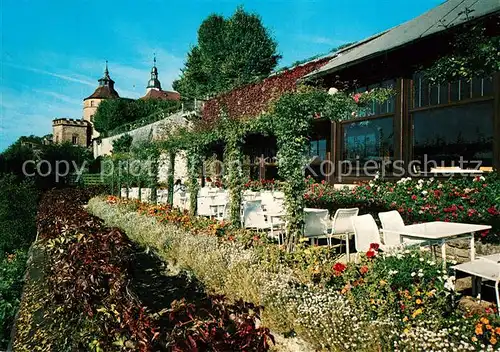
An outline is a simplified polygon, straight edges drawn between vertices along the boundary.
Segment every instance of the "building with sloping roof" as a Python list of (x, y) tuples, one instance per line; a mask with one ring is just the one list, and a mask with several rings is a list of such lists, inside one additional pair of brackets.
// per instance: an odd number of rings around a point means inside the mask
[[(99, 134), (93, 127), (93, 118), (100, 103), (105, 100), (110, 99), (121, 99), (118, 93), (115, 89), (115, 81), (111, 79), (108, 67), (108, 63), (106, 60), (106, 64), (103, 77), (98, 80), (98, 85), (93, 93), (89, 96), (83, 99), (83, 118), (80, 120), (65, 118), (60, 118), (53, 120), (53, 128), (54, 142), (59, 143), (70, 142), (76, 145), (85, 146), (90, 146), (93, 140), (98, 138)], [(161, 84), (158, 78), (158, 71), (156, 67), (156, 56), (151, 72), (151, 76), (146, 88), (146, 95), (139, 99), (172, 100), (180, 100), (180, 94), (172, 91), (162, 91)]]
[(388, 177), (394, 174), (395, 161), (400, 162), (406, 174), (423, 176), (442, 170), (466, 170), (471, 173), (476, 166), (485, 172), (500, 167), (500, 76), (498, 72), (490, 76), (477, 76), (470, 80), (460, 79), (440, 84), (433, 84), (422, 74), (422, 70), (431, 65), (437, 60), (454, 52), (453, 44), (459, 34), (469, 30), (473, 26), (483, 27), (487, 36), (500, 36), (500, 0), (449, 0), (416, 18), (338, 51), (328, 62), (305, 76), (303, 81), (329, 88), (342, 88), (348, 81), (353, 93), (362, 92), (378, 87), (391, 87), (396, 91), (396, 95), (383, 104), (373, 104), (360, 116), (344, 121), (331, 123), (324, 121), (319, 133), (310, 143), (321, 145), (323, 156), (337, 168), (328, 178), (333, 182), (349, 182), (373, 178), (376, 172), (383, 173)]

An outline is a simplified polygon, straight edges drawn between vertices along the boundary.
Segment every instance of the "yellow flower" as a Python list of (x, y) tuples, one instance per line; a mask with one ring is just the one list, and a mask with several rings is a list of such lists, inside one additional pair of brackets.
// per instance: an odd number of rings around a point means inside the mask
[(420, 305), (421, 303), (422, 305), (422, 300), (420, 299), (416, 299), (416, 304)]
[(490, 342), (493, 346), (494, 345), (497, 343), (497, 338), (496, 340), (495, 336), (493, 336), (490, 338)]
[(380, 282), (379, 282), (381, 286), (384, 286), (387, 282), (384, 280), (380, 280)]
[(418, 289), (415, 294), (418, 295), (422, 294), (421, 293)]
[(427, 292), (427, 296), (429, 297), (432, 297), (434, 294), (434, 290), (432, 291)]
[(492, 326), (488, 324), (486, 326), (487, 331), (488, 330), (492, 330)]
[(475, 331), (476, 335), (482, 335), (483, 333), (483, 331), (482, 324), (478, 323), (475, 328)]
[(487, 324), (489, 324), (489, 320), (485, 317), (482, 317), (480, 320), (480, 322), (486, 325)]
[(409, 332), (409, 330), (407, 327), (406, 330), (405, 328), (403, 332), (406, 334), (410, 333)]
[(419, 315), (422, 314), (422, 310), (423, 309), (419, 308), (413, 312), (412, 317), (414, 318)]
[(473, 342), (477, 342), (479, 340), (474, 336), (473, 335), (472, 340)]
[(406, 315), (403, 319), (403, 322), (407, 322), (408, 321), (408, 317)]

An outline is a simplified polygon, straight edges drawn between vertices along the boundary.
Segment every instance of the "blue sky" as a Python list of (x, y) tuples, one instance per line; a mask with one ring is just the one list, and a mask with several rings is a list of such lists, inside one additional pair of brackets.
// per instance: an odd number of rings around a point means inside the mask
[(0, 152), (22, 135), (43, 135), (51, 133), (51, 120), (60, 117), (82, 118), (82, 99), (91, 94), (97, 85), (97, 79), (102, 75), (105, 60), (109, 61), (110, 72), (120, 96), (135, 98), (144, 95), (154, 52), (157, 56), (159, 77), (164, 89), (170, 89), (172, 82), (178, 75), (190, 46), (196, 43), (197, 29), (205, 17), (214, 12), (229, 16), (240, 3), (246, 10), (258, 13), (278, 43), (278, 49), (283, 58), (278, 66), (286, 66), (293, 62), (326, 52), (343, 43), (359, 40), (413, 18), (443, 2), (443, 0), (290, 0), (232, 1), (228, 0), (170, 1), (153, 0), (133, 1), (100, 1), (86, 0), (80, 1), (0, 0), (1, 51), (0, 74)]

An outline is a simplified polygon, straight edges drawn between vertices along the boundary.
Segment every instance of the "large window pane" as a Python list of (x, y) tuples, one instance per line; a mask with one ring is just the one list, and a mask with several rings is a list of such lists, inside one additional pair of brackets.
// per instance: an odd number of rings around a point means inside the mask
[(343, 160), (349, 160), (353, 161), (358, 160), (362, 163), (371, 160), (381, 161), (384, 160), (391, 160), (394, 156), (394, 140), (393, 117), (380, 118), (359, 122), (345, 124), (343, 128)]
[(456, 167), (461, 155), (467, 161), (482, 161), (484, 166), (492, 166), (493, 116), (493, 105), (492, 101), (488, 101), (447, 108), (442, 108), (413, 113), (414, 133), (414, 158), (418, 160), (424, 160), (424, 155), (427, 155), (427, 160), (434, 160), (440, 164), (451, 166), (454, 161)]

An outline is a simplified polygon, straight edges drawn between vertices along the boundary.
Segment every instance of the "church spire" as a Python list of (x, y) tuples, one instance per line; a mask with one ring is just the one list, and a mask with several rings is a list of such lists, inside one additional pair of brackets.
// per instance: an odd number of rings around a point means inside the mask
[(108, 67), (108, 61), (106, 60), (104, 75), (103, 77), (98, 80), (99, 84), (100, 87), (105, 86), (113, 86), (114, 82), (110, 77)]
[(151, 76), (147, 86), (147, 91), (153, 89), (161, 91), (161, 84), (159, 80), (158, 79), (158, 71), (156, 65), (156, 54), (154, 54), (153, 66), (151, 70)]

